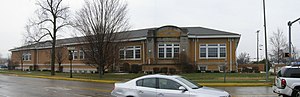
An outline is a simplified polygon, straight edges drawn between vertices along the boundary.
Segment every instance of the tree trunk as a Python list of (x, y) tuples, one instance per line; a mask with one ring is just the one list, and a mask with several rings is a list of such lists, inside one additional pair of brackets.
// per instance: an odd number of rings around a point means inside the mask
[(101, 75), (103, 75), (103, 71), (102, 68), (103, 70), (102, 66), (99, 66), (98, 68), (99, 78), (100, 78), (104, 77)]

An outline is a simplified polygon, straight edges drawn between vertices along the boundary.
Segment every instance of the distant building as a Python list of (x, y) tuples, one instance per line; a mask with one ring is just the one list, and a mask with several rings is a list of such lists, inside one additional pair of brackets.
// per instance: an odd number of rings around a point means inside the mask
[[(226, 65), (226, 71), (237, 71), (236, 58), (236, 51), (241, 35), (239, 34), (222, 31), (200, 27), (187, 27), (165, 26), (164, 27), (135, 30), (121, 33), (120, 34), (129, 34), (127, 41), (122, 41), (125, 45), (120, 48), (119, 53), (120, 62), (114, 66), (114, 69), (119, 72), (128, 72), (135, 66), (141, 67), (139, 71), (148, 72), (152, 72), (165, 70), (168, 71), (182, 71), (182, 66), (178, 60), (184, 54), (187, 59), (187, 63), (189, 64), (199, 71), (223, 71), (223, 66)], [(29, 69), (35, 67), (40, 70), (50, 70), (50, 59), (51, 43), (45, 41), (35, 44), (11, 49), (12, 54), (11, 58), (14, 63), (18, 65), (17, 69)], [(75, 72), (79, 72), (83, 71), (90, 72), (96, 71), (96, 68), (84, 64), (83, 61), (85, 59), (84, 54), (81, 48), (82, 43), (75, 42), (76, 38), (68, 38), (57, 40), (57, 48), (62, 50), (64, 56), (67, 57), (68, 53), (67, 47), (75, 47), (75, 52), (73, 64), (74, 64), (73, 68)], [(69, 72), (69, 62), (67, 58), (65, 58), (62, 63), (64, 73), (65, 72)], [(21, 66), (21, 62), (23, 62), (23, 66)]]

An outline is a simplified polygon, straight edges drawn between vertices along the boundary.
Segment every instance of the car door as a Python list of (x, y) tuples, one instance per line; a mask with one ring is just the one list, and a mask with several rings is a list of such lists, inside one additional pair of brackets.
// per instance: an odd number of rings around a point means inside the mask
[(180, 88), (178, 87), (183, 86), (175, 81), (168, 79), (160, 78), (158, 79), (158, 83), (157, 96), (155, 97), (189, 97), (190, 95), (189, 96), (189, 91), (183, 91), (178, 89)]
[(156, 90), (157, 85), (156, 82), (156, 78), (147, 78), (143, 79), (137, 80), (136, 84), (137, 84), (136, 90), (138, 97), (156, 97), (156, 93), (157, 95)]

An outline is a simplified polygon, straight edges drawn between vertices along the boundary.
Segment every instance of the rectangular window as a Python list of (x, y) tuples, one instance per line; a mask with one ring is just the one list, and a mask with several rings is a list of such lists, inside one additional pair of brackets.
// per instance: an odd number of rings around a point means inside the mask
[(219, 67), (219, 71), (224, 71), (226, 67), (224, 66), (226, 65), (220, 65)]
[(178, 58), (179, 56), (179, 50), (180, 46), (177, 42), (177, 44), (160, 44), (158, 45), (158, 49), (159, 53), (158, 51), (158, 57), (161, 58)]
[(30, 52), (26, 52), (22, 54), (22, 60), (25, 61), (31, 61), (31, 53)]
[(166, 58), (172, 58), (172, 48), (166, 48)]
[(78, 51), (74, 51), (73, 54), (73, 58), (74, 60), (78, 59)]
[(135, 46), (135, 59), (137, 59), (141, 58), (141, 47), (139, 46)]
[(83, 50), (79, 50), (79, 59), (82, 59), (80, 60), (84, 59), (84, 51)]
[(208, 57), (218, 57), (218, 48), (208, 48)]
[(119, 55), (120, 59), (124, 59), (125, 60), (129, 59), (130, 60), (135, 59), (133, 60), (138, 59), (142, 58), (141, 57), (141, 47), (139, 46), (126, 46), (128, 47), (120, 48), (119, 53)]
[(202, 71), (206, 71), (207, 69), (207, 67), (205, 66), (199, 66), (199, 70)]
[(206, 47), (204, 48), (201, 47), (200, 50), (200, 57), (201, 57), (205, 58), (206, 56)]
[(226, 47), (220, 47), (220, 57), (223, 57), (221, 58), (226, 57)]
[(164, 48), (159, 48), (159, 58), (164, 58)]
[(133, 51), (134, 53), (134, 50), (132, 49), (127, 49), (126, 52), (126, 58), (134, 58), (133, 54), (134, 55)]
[(200, 58), (225, 58), (226, 56), (226, 44), (201, 44), (200, 47)]
[(177, 49), (175, 46), (174, 51), (174, 58), (178, 58), (179, 56), (179, 46)]
[(119, 55), (120, 59), (124, 59), (125, 57), (124, 58), (125, 54), (125, 53), (124, 49), (120, 49), (119, 51)]

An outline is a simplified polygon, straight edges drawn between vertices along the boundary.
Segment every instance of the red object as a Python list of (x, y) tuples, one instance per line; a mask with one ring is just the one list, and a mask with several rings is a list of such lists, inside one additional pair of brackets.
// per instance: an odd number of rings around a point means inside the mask
[(285, 88), (286, 86), (286, 80), (285, 79), (281, 79), (281, 87)]

